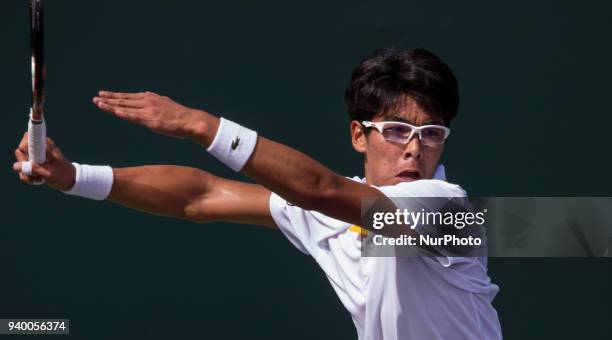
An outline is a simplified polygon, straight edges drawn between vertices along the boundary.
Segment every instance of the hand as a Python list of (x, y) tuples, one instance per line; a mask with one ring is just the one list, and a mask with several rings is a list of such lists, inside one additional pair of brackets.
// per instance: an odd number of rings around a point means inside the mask
[(178, 138), (189, 138), (201, 142), (207, 146), (211, 142), (218, 125), (218, 119), (212, 115), (206, 112), (189, 108), (182, 105), (165, 96), (161, 96), (151, 92), (133, 93), (120, 93), (104, 91), (100, 91), (99, 96), (93, 98), (93, 102), (101, 109), (118, 117), (144, 126), (158, 133)]
[(55, 144), (52, 139), (47, 138), (46, 155), (46, 161), (43, 165), (32, 163), (32, 176), (28, 176), (22, 173), (22, 161), (28, 161), (28, 134), (26, 131), (18, 147), (15, 151), (15, 155), (17, 162), (13, 164), (13, 168), (19, 175), (20, 180), (26, 183), (31, 184), (44, 178), (46, 184), (52, 188), (64, 191), (70, 189), (74, 184), (76, 176), (76, 170), (72, 164), (64, 157), (60, 150)]

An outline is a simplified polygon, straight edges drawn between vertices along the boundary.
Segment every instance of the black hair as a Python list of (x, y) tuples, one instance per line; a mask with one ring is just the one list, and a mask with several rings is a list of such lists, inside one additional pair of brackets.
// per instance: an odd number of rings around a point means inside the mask
[(402, 99), (408, 96), (417, 102), (420, 107), (430, 115), (441, 118), (447, 126), (457, 114), (459, 103), (458, 86), (457, 81), (450, 67), (433, 53), (423, 49), (400, 50), (393, 48), (385, 48), (376, 51), (373, 55), (361, 61), (353, 72), (351, 81), (345, 93), (345, 100), (351, 120), (363, 121), (368, 120), (379, 114), (386, 114), (402, 105)]

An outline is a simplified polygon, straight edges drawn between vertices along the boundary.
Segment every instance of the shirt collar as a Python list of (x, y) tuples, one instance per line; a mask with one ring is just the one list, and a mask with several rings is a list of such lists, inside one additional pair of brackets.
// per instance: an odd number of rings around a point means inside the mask
[[(439, 164), (436, 169), (432, 178), (433, 179), (439, 180), (446, 181), (446, 179), (445, 168), (443, 164)], [(361, 181), (359, 182), (363, 183), (367, 182), (365, 177), (361, 178), (355, 175), (354, 180)]]
[(433, 176), (433, 179), (441, 180), (446, 181), (446, 179), (445, 168), (443, 164), (439, 164), (437, 167)]

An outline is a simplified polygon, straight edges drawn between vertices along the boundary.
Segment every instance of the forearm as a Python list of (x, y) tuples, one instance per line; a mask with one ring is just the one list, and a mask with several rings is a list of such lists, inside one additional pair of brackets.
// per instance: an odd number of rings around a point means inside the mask
[(378, 197), (383, 196), (381, 192), (369, 186), (348, 179), (336, 173), (310, 157), (292, 148), (259, 136), (255, 151), (243, 169), (245, 173), (259, 183), (291, 202), (307, 210), (315, 210), (337, 219), (356, 224), (361, 224), (361, 206), (363, 197)]
[(112, 189), (108, 199), (114, 202), (130, 208), (154, 214), (199, 222), (222, 221), (245, 223), (270, 227), (276, 226), (270, 214), (269, 203), (270, 191), (259, 185), (224, 179), (198, 169), (188, 167), (164, 165), (155, 165), (113, 169), (114, 181)]
[[(295, 204), (305, 208), (315, 208), (319, 199), (333, 194), (344, 178), (310, 157), (292, 148), (263, 137), (259, 136), (253, 154), (242, 170), (246, 174), (260, 184)], [(190, 126), (200, 126), (200, 130), (195, 129), (191, 139), (208, 148), (213, 141), (219, 127), (219, 118), (204, 112), (199, 116), (205, 118), (205, 123), (197, 124), (197, 120)]]
[(253, 179), (291, 202), (306, 209), (316, 209), (322, 199), (335, 195), (344, 178), (312, 158), (295, 149), (260, 136), (253, 154), (242, 170), (246, 174)]
[(135, 167), (113, 169), (114, 181), (108, 200), (138, 210), (159, 215), (178, 218), (189, 218), (189, 206), (207, 194), (211, 187), (211, 182), (215, 180), (213, 175), (194, 168), (166, 165), (152, 165)]

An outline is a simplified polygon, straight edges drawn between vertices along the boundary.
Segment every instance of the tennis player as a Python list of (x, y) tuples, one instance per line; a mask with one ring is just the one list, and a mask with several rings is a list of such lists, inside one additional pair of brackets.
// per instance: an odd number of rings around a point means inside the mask
[(167, 165), (116, 168), (70, 163), (52, 141), (48, 140), (47, 163), (40, 165), (27, 162), (27, 135), (16, 150), (15, 169), (24, 183), (43, 178), (49, 186), (69, 194), (100, 200), (109, 200), (144, 212), (202, 222), (225, 221), (261, 225), (280, 229), (294, 246), (304, 253), (312, 256), (323, 270), (341, 301), (352, 316), (359, 339), (501, 339), (501, 327), (492, 301), (499, 289), (488, 277), (486, 258), (441, 256), (427, 257), (364, 257), (361, 252), (361, 199), (376, 197), (465, 197), (466, 193), (460, 186), (447, 182), (444, 168), (439, 162), (449, 130), (450, 121), (457, 115), (459, 99), (457, 82), (450, 68), (434, 54), (421, 49), (408, 50), (382, 49), (362, 61), (354, 71), (345, 97), (350, 117), (350, 129), (353, 148), (364, 156), (364, 177), (345, 178), (301, 152), (258, 135), (255, 131), (224, 118), (219, 118), (207, 112), (183, 106), (166, 97), (149, 92), (137, 93), (121, 93), (102, 91), (92, 100), (101, 110), (165, 135), (193, 140), (235, 171), (242, 171), (258, 184), (254, 184), (224, 179), (195, 168)]

